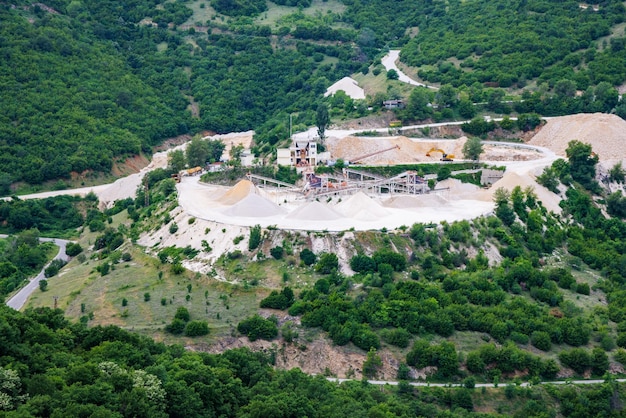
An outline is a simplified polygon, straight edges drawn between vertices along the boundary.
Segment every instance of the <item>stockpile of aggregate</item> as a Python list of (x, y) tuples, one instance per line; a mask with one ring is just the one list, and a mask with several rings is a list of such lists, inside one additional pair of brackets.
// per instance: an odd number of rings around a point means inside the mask
[(329, 206), (318, 201), (313, 201), (311, 202), (305, 203), (300, 206), (287, 215), (286, 218), (291, 219), (311, 221), (327, 221), (339, 219), (343, 217), (342, 215)]
[(618, 116), (611, 114), (595, 113), (593, 114), (578, 114), (552, 118), (548, 119), (545, 126), (530, 140), (528, 144), (549, 148), (557, 154), (566, 157), (565, 151), (570, 141), (575, 140), (590, 144), (601, 161), (620, 161), (626, 158), (626, 121)]
[(377, 202), (362, 192), (358, 192), (350, 197), (346, 200), (341, 202), (336, 205), (337, 210), (347, 217), (365, 221), (376, 220), (390, 215), (392, 213), (383, 207)]

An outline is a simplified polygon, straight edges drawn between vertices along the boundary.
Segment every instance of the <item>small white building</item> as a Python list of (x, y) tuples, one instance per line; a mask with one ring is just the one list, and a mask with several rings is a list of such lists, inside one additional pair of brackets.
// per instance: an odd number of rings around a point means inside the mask
[(280, 165), (296, 167), (299, 172), (314, 167), (320, 163), (320, 156), (317, 151), (317, 142), (309, 140), (294, 140), (292, 146), (289, 148), (285, 148), (277, 149), (277, 164)]

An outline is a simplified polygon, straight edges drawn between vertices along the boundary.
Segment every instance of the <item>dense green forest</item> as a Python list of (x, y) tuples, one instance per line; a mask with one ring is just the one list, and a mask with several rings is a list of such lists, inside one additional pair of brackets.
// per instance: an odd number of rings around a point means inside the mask
[[(254, 129), (257, 133), (254, 151), (265, 155), (288, 136), (288, 114), (294, 114), (296, 126), (314, 125), (314, 111), (322, 101), (332, 108), (334, 117), (355, 117), (367, 115), (369, 105), (377, 112), (383, 99), (399, 97), (399, 92), (391, 87), (356, 103), (345, 95), (325, 100), (321, 95), (332, 82), (356, 72), (380, 74), (379, 58), (387, 46), (402, 47), (402, 60), (416, 68), (423, 79), (446, 87), (437, 94), (413, 90), (410, 109), (399, 114), (403, 121), (467, 119), (480, 112), (558, 114), (614, 111), (626, 117), (626, 109), (615, 88), (626, 79), (624, 36), (618, 29), (624, 18), (624, 5), (616, 0), (602, 2), (583, 9), (574, 1), (473, 2), (405, 1), (344, 2), (325, 13), (305, 13), (297, 8), (319, 7), (306, 2), (284, 2), (294, 9), (272, 23), (260, 23), (265, 2), (200, 2), (200, 8), (214, 7), (216, 14), (204, 22), (195, 20), (192, 1), (136, 0), (120, 8), (118, 2), (52, 0), (35, 6), (25, 1), (1, 4), (0, 51), (0, 187), (5, 195), (9, 184), (21, 181), (33, 184), (70, 177), (71, 173), (108, 172), (116, 159), (145, 152), (169, 137), (202, 131), (224, 132)], [(195, 26), (181, 31), (178, 27), (192, 20)], [(503, 104), (509, 95), (516, 104)]]
[[(450, 84), (457, 86), (488, 82), (495, 83), (501, 87), (516, 86), (521, 89), (534, 80), (538, 84), (546, 82), (552, 87), (560, 80), (569, 80), (575, 83), (577, 89), (584, 90), (605, 80), (614, 86), (623, 83), (626, 76), (626, 53), (623, 35), (596, 43), (600, 38), (610, 35), (613, 26), (624, 21), (624, 4), (618, 0), (593, 3), (584, 8), (576, 1), (553, 2), (532, 0), (516, 2), (491, 2), (485, 1), (455, 2), (444, 11), (442, 2), (426, 2), (415, 13), (424, 13), (416, 25), (420, 28), (419, 34), (408, 43), (402, 52), (403, 60), (410, 65), (425, 68), (419, 74), (428, 81)], [(458, 67), (450, 62), (450, 57), (460, 60)]]
[(254, 353), (245, 348), (228, 351), (218, 355), (187, 351), (180, 345), (167, 346), (112, 326), (88, 328), (66, 321), (61, 310), (42, 308), (21, 313), (0, 306), (0, 415), (4, 417), (224, 417), (362, 417), (465, 416), (490, 398), (496, 399), (488, 411), (477, 416), (555, 416), (557, 412), (572, 417), (618, 416), (624, 395), (623, 385), (610, 381), (592, 388), (547, 385), (523, 388), (512, 385), (501, 389), (479, 390), (468, 384), (460, 388), (415, 388), (406, 384), (382, 389), (362, 382), (331, 383), (322, 376), (309, 376), (296, 369), (288, 371), (272, 369), (274, 353)]

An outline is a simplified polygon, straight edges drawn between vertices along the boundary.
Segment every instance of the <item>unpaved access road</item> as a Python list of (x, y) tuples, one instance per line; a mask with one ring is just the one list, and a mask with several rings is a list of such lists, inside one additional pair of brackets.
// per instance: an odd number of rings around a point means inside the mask
[(384, 56), (381, 60), (381, 62), (386, 69), (388, 71), (392, 69), (398, 73), (398, 80), (405, 83), (418, 86), (421, 86), (433, 89), (439, 89), (436, 87), (432, 86), (421, 83), (414, 80), (404, 73), (397, 67), (396, 62), (399, 58), (400, 50), (390, 50), (388, 54)]

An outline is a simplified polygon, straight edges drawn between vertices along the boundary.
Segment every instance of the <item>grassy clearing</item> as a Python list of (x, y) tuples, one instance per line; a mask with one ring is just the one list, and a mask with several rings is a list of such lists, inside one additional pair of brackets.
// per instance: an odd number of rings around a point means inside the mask
[(210, 1), (202, 0), (194, 0), (196, 1), (189, 2), (186, 6), (192, 10), (194, 14), (182, 25), (194, 25), (198, 23), (204, 25), (208, 21), (215, 17), (218, 13), (210, 6)]
[(619, 23), (621, 24), (614, 25), (611, 29), (611, 34), (604, 37), (599, 38), (595, 42), (598, 47), (598, 51), (603, 51), (606, 47), (610, 48), (610, 39), (622, 37), (626, 34), (626, 23)]
[[(160, 339), (176, 339), (163, 334), (166, 325), (171, 322), (178, 307), (185, 306), (190, 312), (192, 319), (207, 320), (214, 336), (227, 336), (240, 320), (256, 312), (260, 299), (255, 289), (245, 290), (240, 286), (217, 282), (204, 275), (188, 272), (178, 275), (172, 274), (169, 270), (169, 265), (161, 265), (159, 261), (146, 255), (139, 248), (133, 248), (131, 252), (133, 259), (127, 263), (119, 263), (109, 274), (102, 276), (94, 270), (98, 261), (88, 261), (83, 264), (76, 263), (60, 277), (51, 280), (47, 293), (36, 292), (29, 302), (29, 306), (53, 306), (52, 294), (59, 297), (58, 306), (65, 310), (66, 316), (77, 321), (83, 316), (91, 316), (90, 325), (103, 325), (114, 324), (125, 328), (152, 335), (161, 334)], [(149, 293), (149, 300), (145, 299)]]
[[(76, 257), (61, 271), (60, 275), (50, 279), (47, 293), (35, 290), (26, 307), (46, 306), (54, 307), (54, 297), (58, 297), (57, 306), (65, 311), (67, 317), (77, 321), (82, 317), (88, 317), (90, 326), (113, 324), (171, 342), (181, 342), (178, 338), (162, 332), (171, 321), (178, 306), (185, 306), (190, 311), (192, 319), (207, 320), (214, 336), (229, 335), (240, 320), (256, 312), (260, 301), (268, 292), (262, 289), (219, 282), (203, 274), (186, 271), (178, 275), (173, 274), (169, 264), (161, 264), (158, 259), (146, 255), (142, 249), (127, 242), (118, 250), (131, 253), (132, 261), (114, 264), (107, 275), (102, 276), (95, 268), (110, 260), (98, 260), (96, 254), (89, 250), (95, 240), (102, 233), (85, 230), (79, 241), (85, 250), (82, 256)], [(113, 217), (109, 227), (116, 228), (120, 225), (129, 223), (125, 212)], [(266, 276), (265, 268), (245, 270), (246, 277)]]
[[(298, 12), (298, 7), (291, 7), (278, 5), (268, 1), (268, 10), (255, 19), (255, 23), (276, 27), (281, 18)], [(346, 8), (344, 4), (336, 0), (330, 0), (326, 1), (320, 0), (313, 0), (310, 7), (302, 10), (302, 13), (307, 16), (322, 16), (331, 13), (340, 14), (344, 12)]]

